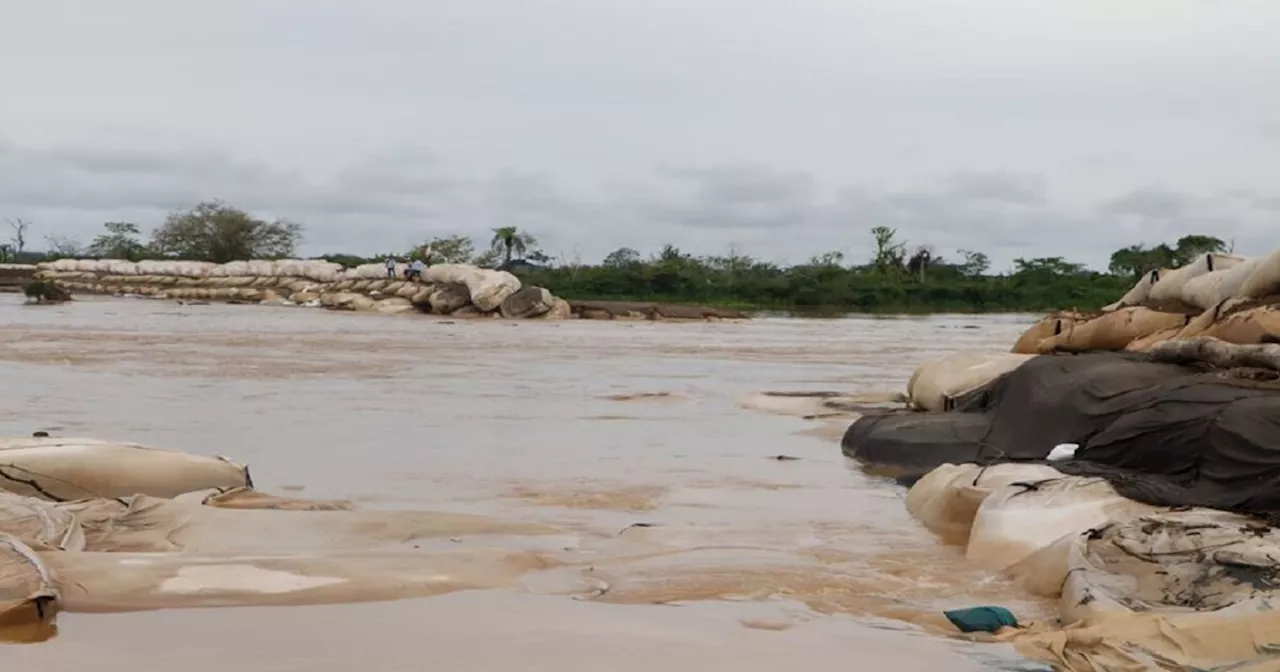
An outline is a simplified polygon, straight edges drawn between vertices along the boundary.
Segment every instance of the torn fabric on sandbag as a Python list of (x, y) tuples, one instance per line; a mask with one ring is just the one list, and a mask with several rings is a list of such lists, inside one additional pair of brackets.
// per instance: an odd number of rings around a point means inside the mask
[(84, 537), (78, 521), (72, 513), (60, 509), (53, 503), (38, 499), (0, 491), (0, 534), (7, 534), (35, 550), (60, 550), (73, 551), (82, 550), (84, 546)]
[(1226, 618), (1276, 609), (1280, 600), (1280, 531), (1243, 516), (1205, 508), (1185, 511), (1155, 512), (1105, 526), (1078, 537), (1070, 550), (1066, 562), (1067, 571), (1062, 590), (1062, 617), (1070, 623), (1104, 613), (1130, 613), (1195, 611), (1210, 612)]
[(34, 550), (11, 535), (0, 533), (0, 642), (8, 641), (13, 642), (42, 641), (52, 636), (56, 615), (60, 609), (60, 595), (54, 584), (48, 569)]

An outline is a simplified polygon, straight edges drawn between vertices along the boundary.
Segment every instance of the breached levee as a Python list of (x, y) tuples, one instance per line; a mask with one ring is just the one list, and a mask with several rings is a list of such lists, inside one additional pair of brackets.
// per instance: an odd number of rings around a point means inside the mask
[(348, 269), (336, 263), (315, 260), (241, 261), (220, 264), (186, 261), (61, 260), (38, 264), (36, 279), (51, 281), (77, 292), (175, 299), (310, 306), (387, 313), (423, 312), (456, 316), (557, 319), (571, 317), (570, 305), (541, 287), (523, 286), (514, 274), (462, 264), (444, 264), (425, 268), (421, 278), (407, 279), (402, 265), (391, 276), (382, 264), (370, 264)]
[(906, 387), (913, 410), (866, 415), (850, 425), (842, 441), (843, 452), (870, 472), (893, 474), (913, 483), (905, 501), (912, 516), (979, 566), (1013, 577), (1030, 592), (1058, 599), (1059, 619), (999, 634), (1024, 654), (1062, 670), (1165, 669), (1280, 669), (1280, 617), (1272, 607), (1280, 595), (1280, 498), (1280, 293), (1280, 253), (1253, 260), (1226, 255), (1203, 255), (1184, 268), (1148, 272), (1124, 298), (1096, 313), (1055, 312), (1027, 329), (1010, 352), (956, 353), (919, 365)]

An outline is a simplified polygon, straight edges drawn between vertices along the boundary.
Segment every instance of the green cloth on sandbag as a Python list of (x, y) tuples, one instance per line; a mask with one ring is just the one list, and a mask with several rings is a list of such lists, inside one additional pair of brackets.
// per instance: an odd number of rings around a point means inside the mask
[(985, 632), (994, 633), (1004, 627), (1019, 627), (1016, 618), (1009, 610), (1002, 607), (990, 606), (952, 610), (944, 612), (944, 616), (962, 632), (968, 633), (977, 632)]

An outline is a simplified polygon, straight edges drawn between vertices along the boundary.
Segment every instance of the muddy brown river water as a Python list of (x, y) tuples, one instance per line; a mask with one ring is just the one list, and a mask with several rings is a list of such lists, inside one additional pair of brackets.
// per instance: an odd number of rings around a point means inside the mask
[[(58, 636), (42, 644), (0, 645), (0, 667), (22, 669), (223, 670), (479, 670), (782, 670), (798, 666), (909, 670), (1033, 669), (1004, 647), (949, 639), (941, 609), (1000, 603), (1033, 620), (1053, 612), (996, 576), (978, 570), (907, 517), (901, 487), (862, 474), (841, 456), (837, 440), (850, 418), (817, 421), (744, 407), (742, 397), (765, 390), (864, 392), (902, 389), (913, 367), (925, 358), (957, 349), (1006, 349), (1030, 318), (1005, 316), (806, 320), (777, 318), (714, 324), (475, 321), (333, 313), (320, 310), (88, 298), (60, 306), (22, 306), (18, 296), (0, 294), (0, 365), (3, 369), (0, 435), (90, 436), (234, 457), (250, 464), (259, 489), (296, 496), (351, 499), (367, 510), (483, 514), (512, 524), (509, 532), (409, 540), (388, 532), (381, 543), (430, 555), (465, 550), (553, 555), (573, 567), (511, 574), (512, 585), (389, 602), (279, 607), (228, 607), (111, 613), (63, 613)], [(563, 589), (586, 575), (609, 590), (590, 595)], [(550, 526), (551, 532), (520, 534), (520, 525)]]

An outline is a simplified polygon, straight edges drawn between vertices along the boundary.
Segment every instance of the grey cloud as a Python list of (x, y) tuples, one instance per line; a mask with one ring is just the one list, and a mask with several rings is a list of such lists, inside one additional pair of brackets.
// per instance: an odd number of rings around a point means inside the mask
[(1140, 187), (1082, 209), (1052, 200), (1046, 176), (1024, 173), (968, 171), (919, 180), (909, 189), (825, 185), (806, 173), (750, 164), (658, 166), (646, 178), (608, 187), (565, 189), (550, 175), (512, 170), (470, 176), (433, 152), (416, 148), (370, 154), (326, 175), (307, 175), (213, 152), (75, 151), (24, 148), (0, 144), (0, 214), (33, 217), (44, 235), (55, 232), (89, 239), (104, 220), (130, 219), (146, 226), (158, 223), (166, 213), (214, 196), (258, 213), (291, 218), (307, 225), (307, 253), (342, 251), (372, 253), (402, 248), (433, 235), (468, 233), (483, 243), (489, 228), (513, 224), (534, 233), (552, 253), (595, 259), (624, 244), (648, 251), (670, 242), (695, 253), (723, 253), (730, 242), (757, 256), (796, 261), (836, 248), (855, 260), (871, 256), (871, 227), (890, 226), (912, 245), (929, 244), (945, 256), (960, 248), (984, 250), (1000, 265), (1017, 256), (1064, 256), (1101, 266), (1113, 249), (1136, 242), (1149, 244), (1195, 231), (1236, 238), (1254, 253), (1268, 252), (1268, 228), (1280, 198), (1256, 190), (1238, 189), (1202, 195), (1164, 188)]
[(1203, 200), (1194, 196), (1157, 187), (1142, 187), (1106, 201), (1101, 206), (1101, 212), (1116, 215), (1129, 215), (1152, 218), (1180, 218), (1202, 208)]
[(997, 172), (960, 172), (946, 179), (945, 187), (948, 193), (965, 200), (988, 201), (1021, 205), (1039, 205), (1048, 202), (1047, 190), (1048, 186), (1045, 176)]
[(780, 171), (757, 165), (718, 165), (706, 167), (660, 167), (655, 171), (659, 177), (666, 179), (639, 189), (629, 199), (636, 215), (655, 223), (716, 229), (786, 229), (806, 225), (813, 220), (817, 187), (812, 177), (804, 173)]

